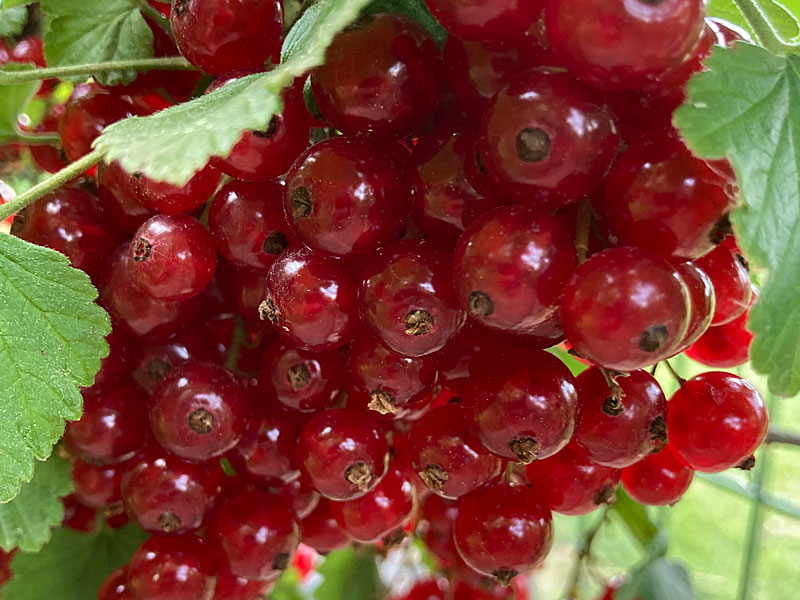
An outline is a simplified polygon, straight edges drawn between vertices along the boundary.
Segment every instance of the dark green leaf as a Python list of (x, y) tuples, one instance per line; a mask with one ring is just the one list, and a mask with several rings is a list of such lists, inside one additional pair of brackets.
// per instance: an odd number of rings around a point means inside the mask
[(661, 555), (666, 549), (666, 540), (663, 534), (652, 522), (648, 516), (644, 507), (632, 500), (621, 487), (616, 490), (617, 499), (611, 510), (618, 515), (631, 533), (645, 550), (653, 556)]
[(149, 536), (136, 526), (130, 525), (114, 532), (104, 528), (95, 534), (82, 534), (66, 528), (56, 530), (51, 541), (37, 554), (18, 554), (12, 562), (13, 579), (3, 587), (2, 600), (91, 600), (95, 598), (102, 582), (111, 572), (127, 563), (136, 549)]
[[(44, 39), (47, 63), (50, 67), (149, 58), (153, 56), (153, 35), (140, 10), (141, 0), (41, 0), (41, 6), (47, 17)], [(98, 76), (99, 82), (109, 85), (128, 83), (136, 77), (136, 71), (105, 73)]]
[(440, 45), (444, 43), (447, 37), (447, 33), (431, 14), (427, 7), (425, 0), (373, 0), (365, 10), (365, 14), (372, 14), (382, 12), (392, 12), (405, 15), (416, 21), (431, 33), (436, 40)]
[(299, 588), (299, 575), (296, 569), (292, 567), (284, 571), (276, 582), (275, 586), (270, 594), (270, 600), (304, 600), (305, 598)]
[[(23, 113), (30, 102), (39, 86), (39, 82), (33, 82), (0, 86), (0, 144), (4, 143), (17, 137), (18, 117)], [(17, 70), (30, 69), (31, 65), (20, 65), (11, 62), (3, 68), (7, 70)]]
[(27, 22), (27, 8), (23, 6), (16, 6), (8, 7), (4, 5), (0, 9), (0, 37), (7, 36), (15, 36), (21, 33)]
[(742, 206), (733, 213), (733, 221), (738, 240), (748, 258), (770, 271), (760, 298), (752, 311), (748, 327), (756, 334), (750, 353), (754, 369), (769, 376), (769, 388), (775, 395), (790, 396), (800, 392), (800, 278), (800, 56), (779, 57), (751, 44), (738, 44), (733, 50), (717, 48), (706, 62), (708, 70), (695, 76), (689, 83), (689, 101), (676, 112), (675, 122), (695, 153), (706, 158), (729, 158), (736, 170), (741, 190)]
[(79, 386), (90, 386), (109, 347), (103, 338), (110, 332), (109, 317), (94, 301), (98, 294), (86, 274), (70, 267), (67, 258), (57, 252), (37, 246), (6, 234), (0, 234), (0, 370), (0, 387), (3, 391), (3, 400), (0, 404), (0, 502), (7, 502), (17, 494), (22, 483), (34, 477), (34, 459), (43, 460), (51, 454), (52, 448), (64, 431), (65, 419), (80, 419), (82, 403)]
[(639, 570), (633, 573), (630, 581), (615, 592), (615, 600), (694, 600), (695, 596), (686, 569), (682, 566), (662, 557), (651, 562)]
[(50, 540), (52, 533), (51, 528), (60, 525), (64, 514), (64, 507), (60, 498), (70, 493), (73, 488), (69, 462), (54, 453), (46, 462), (37, 463), (34, 477), (31, 481), (22, 485), (20, 492), (10, 503), (0, 504), (0, 547), (8, 551), (18, 546), (23, 552), (38, 552)]
[(380, 600), (383, 596), (383, 586), (380, 580), (373, 552), (361, 550), (357, 551), (351, 547), (333, 552), (327, 556), (318, 569), (319, 574), (323, 577), (323, 581), (314, 593), (315, 600)]

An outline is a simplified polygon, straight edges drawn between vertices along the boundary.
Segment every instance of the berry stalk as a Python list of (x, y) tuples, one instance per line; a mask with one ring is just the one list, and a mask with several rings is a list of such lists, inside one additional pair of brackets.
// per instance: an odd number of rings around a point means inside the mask
[(0, 70), (0, 85), (9, 85), (32, 81), (79, 76), (89, 76), (113, 71), (126, 70), (133, 70), (141, 72), (156, 70), (197, 70), (185, 58), (177, 56), (163, 57), (114, 61), (109, 62), (41, 68), (10, 72)]

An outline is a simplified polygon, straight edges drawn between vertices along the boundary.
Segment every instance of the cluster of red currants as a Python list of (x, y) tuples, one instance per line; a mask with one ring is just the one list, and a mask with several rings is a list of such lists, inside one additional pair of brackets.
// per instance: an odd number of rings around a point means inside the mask
[[(15, 234), (63, 252), (94, 279), (113, 322), (111, 352), (85, 398), (84, 417), (68, 426), (62, 442), (74, 460), (75, 499), (120, 523), (122, 511), (152, 535), (124, 568), (107, 579), (98, 600), (252, 600), (263, 597), (302, 543), (323, 554), (355, 541), (389, 548), (410, 533), (421, 535), (453, 582), (426, 581), (409, 598), (501, 598), (511, 579), (540, 565), (553, 542), (552, 511), (579, 516), (613, 501), (618, 482), (641, 503), (664, 506), (680, 500), (696, 471), (713, 472), (747, 464), (767, 433), (767, 408), (755, 388), (732, 373), (710, 372), (686, 381), (669, 402), (647, 368), (684, 351), (709, 367), (731, 367), (747, 361), (751, 335), (744, 327), (755, 293), (726, 216), (736, 204), (735, 176), (727, 163), (694, 158), (670, 125), (671, 112), (684, 101), (686, 83), (715, 44), (730, 44), (742, 37), (723, 23), (705, 19), (702, 0), (427, 0), (432, 13), (451, 34), (442, 52), (428, 32), (402, 15), (365, 16), (335, 38), (326, 63), (309, 76), (318, 115), (307, 111), (301, 82), (283, 93), (283, 109), (263, 131), (246, 132), (227, 158), (215, 159), (181, 188), (103, 164), (91, 178), (66, 186), (35, 203), (14, 221)], [(259, 70), (279, 53), (283, 22), (279, 0), (245, 3), (216, 0), (173, 0), (171, 19), (177, 49), (202, 71), (218, 77), (211, 90)], [(187, 97), (197, 78), (155, 73), (122, 88), (79, 87), (71, 100), (53, 112), (68, 160), (78, 159), (109, 122), (159, 109), (151, 90), (168, 86), (174, 98)], [(570, 351), (591, 365), (577, 377), (548, 349), (568, 340)], [(63, 160), (52, 148), (39, 148), (34, 155), (46, 169)], [(163, 34), (155, 40), (161, 56), (178, 51)], [(237, 475), (223, 473), (222, 457)]]

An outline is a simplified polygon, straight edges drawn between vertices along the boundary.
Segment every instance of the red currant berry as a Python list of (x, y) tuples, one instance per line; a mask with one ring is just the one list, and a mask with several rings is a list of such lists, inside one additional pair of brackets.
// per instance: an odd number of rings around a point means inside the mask
[(323, 496), (336, 500), (348, 500), (363, 496), (377, 486), (387, 469), (389, 445), (384, 428), (377, 418), (367, 413), (350, 409), (336, 409), (315, 414), (304, 426), (297, 443), (297, 459), (301, 469), (310, 479), (312, 483)]
[(733, 368), (744, 364), (750, 359), (750, 349), (754, 336), (747, 328), (749, 312), (745, 312), (733, 321), (722, 325), (711, 327), (686, 350), (686, 355), (703, 365), (716, 368)]
[(81, 533), (92, 533), (97, 527), (97, 511), (81, 503), (74, 494), (71, 494), (61, 499), (64, 506), (64, 516), (62, 520), (62, 526)]
[(716, 305), (716, 297), (712, 281), (705, 272), (692, 262), (681, 263), (676, 267), (689, 292), (690, 302), (690, 319), (686, 334), (680, 345), (681, 350), (686, 349), (697, 341), (709, 329)]
[(685, 61), (698, 43), (704, 26), (705, 4), (700, 0), (547, 0), (545, 12), (548, 38), (556, 54), (565, 64), (571, 73), (590, 84), (606, 89), (633, 90), (656, 80)]
[(128, 569), (127, 565), (112, 572), (103, 582), (98, 592), (97, 600), (137, 600), (128, 584)]
[(176, 215), (195, 209), (205, 204), (214, 193), (220, 180), (220, 173), (212, 168), (206, 167), (193, 175), (191, 179), (183, 186), (178, 186), (165, 182), (156, 181), (135, 172), (132, 177), (138, 179), (141, 192), (141, 202), (149, 209), (165, 214)]
[(750, 458), (765, 438), (769, 422), (768, 411), (763, 399), (752, 385), (736, 375), (720, 372), (709, 372), (690, 379), (671, 397), (668, 420), (668, 428), (673, 452), (686, 464), (695, 470), (703, 472), (718, 472), (739, 465)]
[(422, 538), (430, 552), (434, 555), (439, 566), (443, 569), (449, 569), (460, 562), (453, 538), (453, 526), (458, 510), (456, 501), (443, 498), (435, 494), (428, 494), (422, 502), (422, 511), (425, 521)]
[(475, 432), (468, 410), (459, 404), (448, 404), (430, 411), (414, 423), (409, 434), (409, 455), (413, 469), (428, 488), (438, 495), (452, 499), (458, 498), (498, 477), (501, 471), (502, 461), (485, 449)]
[(280, 182), (270, 180), (260, 183), (249, 183), (233, 181), (221, 188), (212, 201), (208, 219), (209, 229), (215, 240), (217, 248), (227, 262), (236, 267), (266, 271), (272, 264), (277, 256), (288, 246), (291, 236), (290, 229), (283, 212), (281, 202), (284, 187)]
[(129, 365), (132, 353), (130, 340), (121, 332), (119, 327), (114, 328), (114, 324), (112, 324), (112, 331), (106, 338), (109, 348), (109, 354), (101, 360), (100, 369), (95, 376), (94, 383), (90, 389), (94, 393), (105, 390), (118, 383), (129, 370)]
[(143, 112), (128, 99), (103, 92), (93, 92), (87, 95), (71, 99), (66, 105), (59, 124), (59, 132), (61, 140), (61, 145), (68, 158), (73, 161), (77, 160), (90, 152), (92, 144), (108, 125), (125, 118), (137, 115)]
[(718, 247), (694, 262), (696, 265), (708, 275), (713, 285), (716, 295), (716, 305), (711, 325), (717, 326), (729, 323), (744, 313), (750, 304), (752, 297), (752, 286), (749, 275), (749, 269), (745, 260), (740, 254), (735, 254), (723, 247)]
[(747, 31), (729, 22), (719, 18), (709, 17), (706, 20), (706, 24), (716, 32), (718, 44), (727, 47), (734, 47), (737, 42), (742, 41), (752, 43), (751, 37)]
[(433, 578), (420, 579), (414, 586), (401, 600), (447, 600), (452, 597), (448, 593), (450, 586), (449, 580), (444, 575)]
[(471, 0), (426, 0), (426, 4), (436, 18), (450, 33), (465, 40), (503, 44), (523, 38), (528, 29), (532, 27), (538, 19), (544, 4), (544, 0), (507, 0), (501, 1)]
[(262, 485), (279, 485), (297, 478), (296, 444), (302, 424), (299, 420), (277, 411), (270, 411), (266, 414), (257, 416), (251, 415), (247, 422), (247, 427), (239, 443), (227, 456), (238, 474)]
[(267, 581), (251, 580), (235, 575), (228, 565), (221, 565), (217, 576), (217, 580), (213, 600), (263, 600), (268, 598), (274, 584), (274, 582)]
[(431, 35), (417, 23), (401, 15), (384, 13), (364, 17), (336, 37), (329, 49), (326, 63), (313, 71), (311, 77), (313, 93), (322, 114), (337, 129), (348, 135), (365, 134), (388, 138), (403, 138), (421, 129), (433, 115), (440, 101), (443, 85), (440, 51)]
[(236, 376), (219, 364), (197, 362), (183, 364), (165, 377), (155, 389), (150, 399), (150, 422), (155, 437), (165, 449), (188, 460), (203, 461), (222, 455), (237, 444), (244, 432), (249, 411), (249, 397)]
[[(55, 173), (67, 166), (69, 161), (63, 149), (47, 145), (37, 145), (29, 145), (29, 150), (34, 161), (38, 167), (44, 171), (51, 173)], [(63, 113), (64, 105), (57, 105), (49, 110), (50, 111), (41, 123), (34, 128), (34, 133), (39, 133), (58, 134), (58, 129), (60, 114)]]
[(457, 549), (467, 565), (480, 573), (493, 576), (500, 582), (507, 585), (517, 574), (528, 572), (541, 563), (549, 551), (553, 540), (552, 516), (550, 510), (544, 505), (532, 487), (497, 483), (478, 490), (460, 500), (454, 524), (454, 537)]
[(310, 480), (307, 476), (300, 474), (300, 476), (287, 483), (284, 484), (278, 488), (277, 493), (284, 501), (288, 505), (292, 508), (298, 519), (303, 519), (309, 515), (314, 510), (321, 499), (319, 492), (315, 489)]
[(120, 486), (124, 465), (108, 465), (104, 466), (91, 464), (77, 459), (72, 466), (72, 477), (74, 485), (74, 493), (77, 499), (87, 506), (94, 508), (108, 507), (121, 502)]
[(243, 492), (226, 501), (215, 516), (210, 528), (211, 536), (222, 549), (229, 562), (231, 572), (238, 576), (256, 580), (273, 580), (289, 566), (300, 540), (300, 528), (291, 509), (276, 495), (263, 491), (254, 490)]
[(129, 174), (116, 161), (109, 164), (102, 162), (97, 166), (97, 179), (98, 195), (105, 211), (113, 218), (115, 222), (131, 235), (147, 220), (154, 215), (154, 211), (145, 206), (142, 199), (142, 188), (141, 179)]
[(173, 0), (170, 21), (174, 37), (181, 54), (200, 70), (213, 75), (218, 75), (239, 69), (261, 67), (279, 51), (283, 26), (283, 9), (280, 0), (267, 0), (256, 2), (241, 2), (237, 0)]
[(312, 512), (302, 520), (302, 542), (322, 555), (349, 545), (351, 541), (338, 524), (332, 514), (332, 508), (335, 503), (323, 498)]
[(178, 536), (157, 535), (144, 542), (134, 554), (130, 562), (128, 577), (129, 586), (138, 600), (212, 600), (216, 581), (217, 564), (211, 544), (193, 534)]
[(694, 472), (677, 459), (672, 452), (671, 446), (667, 445), (661, 452), (649, 455), (637, 463), (622, 470), (622, 482), (626, 491), (633, 499), (642, 504), (656, 506), (672, 505), (679, 501), (691, 484)]
[(644, 249), (632, 248), (613, 248), (595, 254), (575, 270), (564, 288), (561, 310), (562, 323), (566, 336), (580, 356), (602, 366), (621, 371), (627, 371), (651, 365), (673, 354), (684, 338), (688, 327), (690, 310), (688, 289), (675, 268), (663, 259)]
[(206, 335), (187, 333), (179, 335), (159, 344), (149, 343), (140, 345), (139, 351), (133, 363), (131, 374), (136, 383), (149, 394), (153, 392), (158, 383), (175, 368), (188, 362), (215, 360), (217, 353), (208, 347), (208, 341)]

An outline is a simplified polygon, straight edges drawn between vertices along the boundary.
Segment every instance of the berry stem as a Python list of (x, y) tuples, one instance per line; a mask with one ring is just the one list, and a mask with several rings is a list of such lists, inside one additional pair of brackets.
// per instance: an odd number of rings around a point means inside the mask
[(609, 511), (609, 507), (605, 507), (602, 511), (601, 515), (597, 520), (585, 533), (574, 564), (570, 580), (570, 584), (564, 597), (568, 600), (578, 600), (579, 586), (583, 563), (590, 557), (592, 544), (602, 526), (607, 520)]
[(590, 199), (587, 197), (580, 201), (578, 212), (575, 241), (575, 245), (579, 263), (583, 263), (586, 259), (588, 251), (588, 243), (591, 226), (592, 216), (592, 208)]
[(10, 71), (0, 70), (0, 85), (8, 85), (54, 78), (64, 78), (76, 76), (89, 76), (112, 71), (125, 70), (145, 71), (158, 70), (196, 70), (184, 57), (169, 57), (138, 59), (64, 66), (32, 69), (20, 71)]
[(225, 366), (232, 371), (237, 372), (239, 359), (241, 354), (241, 350), (246, 338), (247, 333), (245, 323), (242, 318), (237, 316), (235, 325), (225, 363)]
[(756, 37), (763, 47), (775, 54), (784, 54), (798, 50), (798, 45), (786, 43), (779, 35), (769, 18), (761, 7), (759, 0), (732, 0), (740, 11), (755, 34)]
[(681, 387), (686, 383), (686, 380), (677, 373), (670, 363), (666, 360), (661, 362), (663, 362), (672, 376)]
[(48, 193), (62, 186), (78, 176), (101, 161), (102, 154), (99, 150), (95, 150), (59, 171), (9, 202), (0, 206), (0, 221), (4, 220)]
[(14, 136), (14, 140), (29, 146), (49, 145), (50, 146), (60, 146), (61, 144), (60, 136), (56, 133), (29, 133), (17, 130)]
[(145, 0), (141, 0), (140, 5), (140, 10), (144, 16), (148, 17), (157, 24), (159, 28), (163, 30), (168, 35), (172, 37), (171, 25), (168, 19), (158, 10), (152, 6)]

